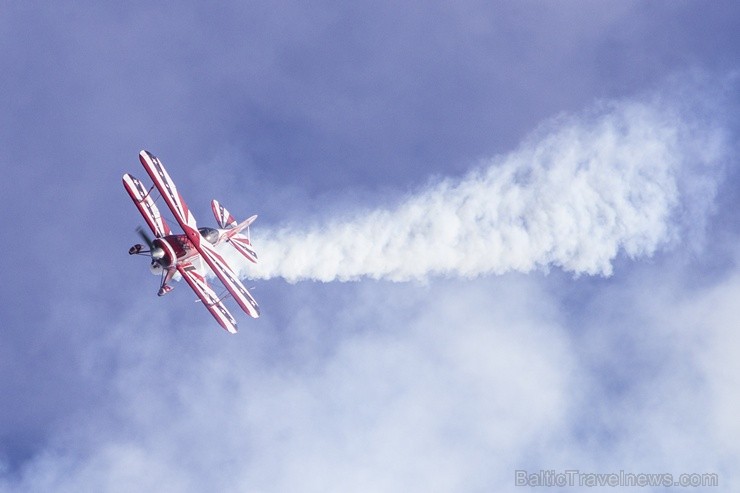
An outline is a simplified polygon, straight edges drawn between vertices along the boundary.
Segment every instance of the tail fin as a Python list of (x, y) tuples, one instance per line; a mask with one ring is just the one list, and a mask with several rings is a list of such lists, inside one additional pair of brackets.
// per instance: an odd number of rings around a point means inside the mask
[(212, 202), (212, 210), (216, 219), (218, 223), (221, 228), (228, 229), (236, 227), (237, 223), (235, 219), (229, 212), (226, 208), (221, 205), (215, 198)]
[[(249, 260), (254, 263), (257, 263), (257, 255), (252, 246), (249, 235), (249, 225), (257, 219), (258, 215), (254, 215), (238, 224), (236, 220), (215, 198), (212, 202), (212, 210), (220, 227), (227, 230), (224, 235), (227, 241), (238, 251)], [(247, 228), (247, 236), (240, 232), (245, 228)]]

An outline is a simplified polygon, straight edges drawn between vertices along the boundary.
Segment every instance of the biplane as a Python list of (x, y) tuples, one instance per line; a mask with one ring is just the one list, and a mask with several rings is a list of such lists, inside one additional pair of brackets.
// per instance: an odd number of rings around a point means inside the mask
[[(171, 282), (181, 276), (195, 292), (202, 303), (221, 326), (230, 333), (237, 333), (236, 320), (206, 281), (205, 263), (225, 287), (243, 311), (255, 319), (259, 317), (259, 307), (250, 293), (217, 249), (220, 245), (227, 243), (250, 261), (256, 264), (257, 258), (249, 237), (249, 225), (257, 218), (256, 214), (238, 223), (225, 207), (215, 200), (210, 203), (219, 228), (199, 227), (161, 161), (148, 151), (142, 150), (139, 155), (140, 162), (154, 183), (152, 187), (146, 188), (142, 182), (128, 173), (123, 175), (123, 184), (155, 237), (151, 239), (142, 228), (137, 229), (146, 245), (136, 244), (129, 249), (129, 255), (146, 255), (150, 257), (150, 270), (161, 277), (158, 295), (163, 296), (173, 289)], [(175, 235), (160, 213), (151, 193), (156, 189), (184, 233)], [(247, 235), (241, 232), (246, 229)]]

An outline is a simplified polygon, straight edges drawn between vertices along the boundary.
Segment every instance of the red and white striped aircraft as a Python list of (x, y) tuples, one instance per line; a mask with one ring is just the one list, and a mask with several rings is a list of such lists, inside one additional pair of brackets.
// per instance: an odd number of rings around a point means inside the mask
[[(179, 273), (196, 293), (204, 305), (223, 328), (232, 333), (237, 333), (237, 325), (234, 318), (207, 283), (202, 260), (206, 263), (224, 285), (245, 313), (254, 318), (259, 317), (259, 306), (215, 247), (227, 242), (254, 264), (258, 259), (253, 249), (248, 235), (240, 233), (258, 217), (254, 215), (239, 224), (217, 200), (212, 201), (212, 210), (220, 228), (198, 227), (194, 218), (160, 160), (144, 149), (139, 155), (140, 161), (155, 185), (147, 189), (141, 181), (129, 174), (123, 175), (123, 185), (156, 237), (151, 241), (142, 229), (138, 229), (149, 249), (139, 243), (130, 248), (129, 255), (143, 254), (151, 256), (151, 272), (161, 275), (161, 283), (158, 295), (162, 296), (172, 290), (170, 281)], [(160, 214), (150, 194), (155, 186), (185, 234), (173, 234), (168, 224)]]

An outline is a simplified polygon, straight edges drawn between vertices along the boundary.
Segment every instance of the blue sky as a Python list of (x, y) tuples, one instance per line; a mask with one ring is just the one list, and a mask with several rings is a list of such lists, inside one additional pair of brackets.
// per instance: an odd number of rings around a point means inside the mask
[[(157, 5), (143, 1), (120, 7), (94, 2), (61, 5), (5, 4), (0, 11), (2, 208), (4, 240), (0, 354), (0, 491), (515, 491), (514, 470), (578, 469), (585, 472), (718, 473), (721, 492), (737, 487), (740, 451), (737, 304), (740, 293), (737, 204), (738, 78), (740, 8), (733, 2), (466, 2), (296, 2)], [(136, 153), (145, 148), (162, 158), (200, 223), (214, 225), (208, 203), (215, 197), (240, 219), (258, 213), (251, 235), (263, 264), (241, 268), (263, 310), (259, 321), (238, 314), (240, 333), (232, 337), (217, 327), (184, 284), (162, 299), (144, 261), (126, 254), (142, 221), (119, 181), (125, 171), (144, 178)]]

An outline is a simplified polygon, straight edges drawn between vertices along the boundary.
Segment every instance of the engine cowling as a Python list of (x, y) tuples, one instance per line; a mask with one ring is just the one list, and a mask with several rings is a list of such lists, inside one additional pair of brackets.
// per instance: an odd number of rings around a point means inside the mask
[(164, 239), (158, 238), (153, 241), (153, 247), (152, 252), (153, 264), (155, 262), (163, 268), (174, 267), (177, 258), (174, 250), (170, 244)]

